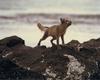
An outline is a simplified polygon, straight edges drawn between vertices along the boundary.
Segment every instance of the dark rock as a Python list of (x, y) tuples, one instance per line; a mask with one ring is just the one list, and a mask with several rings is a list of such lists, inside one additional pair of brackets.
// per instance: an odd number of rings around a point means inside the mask
[(84, 48), (80, 48), (80, 54), (84, 56), (85, 57), (91, 58), (89, 57), (93, 56), (94, 58), (97, 53), (97, 50), (94, 48), (86, 48), (82, 47)]
[(100, 38), (98, 39), (92, 39), (88, 41), (83, 43), (82, 45), (85, 47), (93, 47), (97, 48), (100, 47)]
[[(68, 57), (64, 56), (64, 54), (62, 50), (63, 49), (57, 49), (57, 46), (52, 46), (54, 47), (48, 48), (43, 52), (43, 56), (44, 64), (46, 64), (46, 69), (47, 69), (51, 70), (49, 71), (53, 73), (51, 74), (56, 74), (55, 78), (56, 76), (57, 80), (58, 78), (62, 80), (66, 75), (68, 73), (66, 73), (68, 69), (66, 66), (67, 64), (68, 66), (69, 61)], [(50, 77), (49, 73), (47, 73), (49, 76)], [(53, 77), (54, 79), (54, 76)]]
[(5, 46), (0, 46), (0, 53), (1, 53), (7, 48)]
[(76, 47), (81, 44), (80, 43), (80, 42), (76, 40), (73, 40), (71, 41), (66, 45)]
[(13, 47), (20, 44), (24, 45), (25, 44), (24, 40), (23, 40), (20, 38), (16, 36), (12, 36), (10, 37), (5, 38), (1, 40), (0, 41), (0, 46), (2, 46)]
[(93, 73), (90, 77), (89, 79), (92, 80), (100, 80), (100, 72), (96, 72), (98, 73)]
[[(100, 79), (100, 44), (100, 39), (93, 39), (89, 41), (83, 43), (79, 43), (77, 40), (73, 40), (67, 44), (66, 45), (62, 45), (58, 46), (61, 48), (57, 48), (59, 47), (55, 45), (55, 46), (47, 48), (46, 46), (37, 46), (33, 48), (28, 46), (25, 46), (24, 42), (25, 41), (19, 38), (15, 40), (15, 37), (13, 40), (12, 37), (9, 37), (9, 39), (7, 38), (6, 40), (6, 38), (0, 41), (0, 50), (1, 56), (2, 56), (12, 61), (18, 65), (19, 66), (24, 68), (25, 69), (30, 69), (32, 71), (37, 72), (43, 74), (44, 74), (48, 77), (47, 78), (53, 79), (66, 80), (89, 80), (87, 79), (93, 80)], [(9, 70), (12, 70), (14, 65), (12, 64), (11, 63)], [(3, 66), (8, 65), (10, 64), (6, 64)], [(8, 69), (6, 70), (5, 68), (3, 69), (7, 71)], [(0, 70), (3, 70), (2, 67)], [(17, 71), (20, 69), (16, 69)], [(19, 74), (18, 76), (20, 76)], [(15, 66), (16, 68), (16, 65)]]
[(28, 68), (26, 67), (31, 67), (31, 71), (32, 70), (40, 72), (43, 67), (40, 66), (40, 64), (44, 66), (46, 65), (41, 63), (42, 59), (42, 52), (46, 49), (43, 47), (38, 47), (32, 48), (32, 47), (21, 45), (23, 46), (18, 47), (20, 46), (17, 46), (8, 51), (9, 52), (5, 51), (8, 53), (4, 54), (3, 52), (2, 56), (7, 58), (15, 62), (22, 67)]
[(100, 80), (100, 61), (97, 62), (97, 67), (95, 71), (96, 72), (91, 73), (90, 77), (88, 78), (91, 80)]
[(42, 75), (36, 72), (30, 71), (22, 68), (18, 66), (14, 63), (9, 60), (4, 58), (0, 58), (0, 80), (46, 80), (46, 78)]
[(81, 44), (80, 42), (76, 40), (73, 40), (66, 45), (71, 48), (76, 52), (78, 52), (78, 49)]

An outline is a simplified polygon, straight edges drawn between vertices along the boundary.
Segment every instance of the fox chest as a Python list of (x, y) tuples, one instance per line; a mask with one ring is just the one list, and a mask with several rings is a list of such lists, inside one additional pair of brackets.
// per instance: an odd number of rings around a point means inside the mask
[(58, 28), (57, 32), (59, 36), (60, 34), (60, 36), (64, 34), (65, 34), (66, 30), (66, 28)]
[(62, 29), (58, 28), (52, 28), (54, 29), (49, 29), (48, 32), (48, 36), (57, 37), (57, 36), (61, 36), (61, 35), (65, 34), (66, 30), (61, 28)]

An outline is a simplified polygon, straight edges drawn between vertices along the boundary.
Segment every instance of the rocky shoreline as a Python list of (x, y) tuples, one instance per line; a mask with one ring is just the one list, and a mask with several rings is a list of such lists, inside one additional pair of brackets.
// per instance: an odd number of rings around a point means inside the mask
[(99, 80), (100, 78), (100, 38), (98, 39), (92, 39), (86, 42), (82, 43), (78, 42), (77, 40), (73, 40), (65, 45), (60, 45), (61, 49), (57, 49), (57, 46), (51, 47), (42, 46), (38, 47), (30, 47), (25, 45), (25, 41), (22, 39), (16, 36), (13, 36), (5, 38), (1, 40), (0, 41), (0, 79), (5, 80), (5, 79), (14, 80), (21, 80), (19, 79), (26, 80)]

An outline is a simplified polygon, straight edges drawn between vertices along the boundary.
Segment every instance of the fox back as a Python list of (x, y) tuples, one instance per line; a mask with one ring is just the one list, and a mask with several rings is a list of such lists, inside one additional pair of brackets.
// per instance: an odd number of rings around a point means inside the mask
[(46, 30), (48, 32), (48, 36), (58, 37), (65, 34), (66, 30), (71, 24), (73, 22), (70, 21), (66, 21), (58, 25), (54, 25), (50, 27)]

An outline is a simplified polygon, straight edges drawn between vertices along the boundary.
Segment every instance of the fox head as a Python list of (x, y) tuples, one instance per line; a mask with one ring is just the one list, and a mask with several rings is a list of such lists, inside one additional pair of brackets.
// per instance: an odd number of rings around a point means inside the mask
[(41, 23), (37, 23), (37, 26), (41, 26)]
[(64, 18), (60, 18), (61, 24), (67, 24), (65, 25), (70, 26), (72, 23), (73, 22), (69, 20)]

